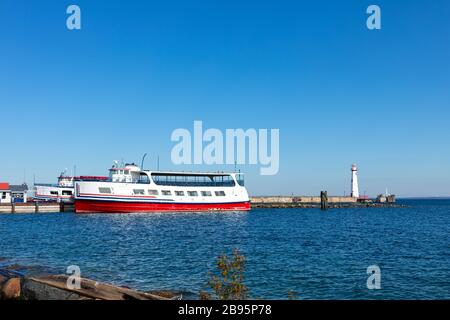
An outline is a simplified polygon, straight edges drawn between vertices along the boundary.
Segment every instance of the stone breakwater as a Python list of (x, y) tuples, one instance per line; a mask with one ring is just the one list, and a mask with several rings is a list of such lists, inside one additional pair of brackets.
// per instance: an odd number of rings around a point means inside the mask
[[(250, 199), (252, 204), (272, 203), (273, 204), (287, 204), (291, 203), (302, 204), (321, 204), (321, 196), (261, 196), (259, 197), (255, 196)], [(338, 196), (331, 196), (327, 198), (329, 203), (337, 203), (341, 204), (346, 203), (357, 203), (357, 199), (352, 197)]]
[[(279, 209), (290, 208), (294, 209), (296, 208), (300, 209), (305, 208), (321, 208), (321, 204), (310, 204), (288, 203), (259, 203), (253, 204), (252, 202), (251, 207), (253, 209), (258, 209), (266, 208)], [(409, 206), (399, 204), (377, 203), (355, 203), (353, 204), (329, 204), (328, 207), (329, 209), (346, 208), (403, 208)]]
[[(252, 208), (320, 208), (322, 203), (322, 198), (319, 196), (316, 197), (312, 196), (266, 196), (262, 197), (251, 197), (250, 199)], [(397, 207), (407, 207), (404, 205), (387, 202), (376, 202), (373, 200), (367, 199), (363, 201), (358, 201), (358, 199), (350, 197), (335, 196), (327, 197), (327, 205), (329, 209), (338, 208), (368, 208), (372, 207), (376, 208)]]

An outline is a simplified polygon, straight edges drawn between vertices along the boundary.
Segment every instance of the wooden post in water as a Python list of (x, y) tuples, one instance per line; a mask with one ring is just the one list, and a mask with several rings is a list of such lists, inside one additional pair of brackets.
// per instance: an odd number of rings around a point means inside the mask
[(321, 210), (324, 211), (328, 209), (328, 200), (327, 191), (321, 191)]

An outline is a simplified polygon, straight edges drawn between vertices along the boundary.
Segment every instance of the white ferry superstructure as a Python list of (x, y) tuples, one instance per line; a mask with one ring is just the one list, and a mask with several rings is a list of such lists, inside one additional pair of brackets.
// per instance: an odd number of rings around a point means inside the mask
[(116, 165), (111, 168), (108, 181), (75, 181), (75, 212), (80, 213), (121, 213), (175, 211), (250, 211), (250, 203), (248, 194), (244, 184), (243, 173), (227, 173), (152, 171), (142, 170), (133, 163), (120, 167)]

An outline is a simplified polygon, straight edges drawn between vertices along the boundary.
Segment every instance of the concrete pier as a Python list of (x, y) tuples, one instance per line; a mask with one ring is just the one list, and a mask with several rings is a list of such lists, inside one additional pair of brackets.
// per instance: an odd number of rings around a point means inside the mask
[(0, 214), (4, 213), (5, 214), (36, 213), (42, 212), (49, 213), (70, 212), (74, 212), (74, 204), (55, 203), (57, 202), (51, 203), (41, 203), (37, 202), (35, 203), (18, 203), (4, 204), (0, 204)]

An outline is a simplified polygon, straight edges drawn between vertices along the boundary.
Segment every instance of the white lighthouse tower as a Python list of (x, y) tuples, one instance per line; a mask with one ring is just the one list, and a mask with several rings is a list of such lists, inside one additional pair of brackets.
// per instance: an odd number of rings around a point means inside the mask
[(358, 178), (357, 175), (357, 168), (356, 164), (353, 164), (351, 168), (352, 175), (351, 182), (351, 197), (355, 198), (359, 198)]

